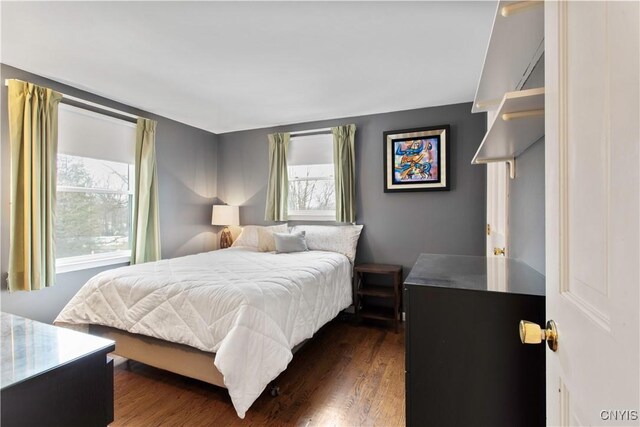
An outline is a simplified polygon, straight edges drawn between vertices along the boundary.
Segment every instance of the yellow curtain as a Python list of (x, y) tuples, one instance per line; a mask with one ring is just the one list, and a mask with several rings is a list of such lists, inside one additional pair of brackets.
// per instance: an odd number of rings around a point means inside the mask
[(355, 223), (356, 216), (355, 175), (355, 140), (356, 126), (352, 124), (332, 128), (333, 140), (333, 147), (335, 174), (336, 218), (336, 222)]
[(54, 231), (56, 195), (56, 168), (58, 121), (58, 105), (62, 97), (60, 93), (28, 83), (10, 79), (8, 93), (8, 112), (11, 153), (10, 236), (10, 245), (8, 275), (8, 286), (10, 291), (21, 290), (37, 290), (55, 284), (55, 258)]
[(135, 159), (135, 185), (132, 240), (132, 249), (131, 264), (137, 264), (161, 259), (159, 216), (157, 169), (155, 147), (155, 135), (157, 122), (147, 119), (139, 118), (137, 122), (136, 152)]
[(269, 173), (266, 204), (265, 219), (269, 221), (287, 221), (288, 199), (288, 181), (287, 158), (287, 153), (290, 137), (290, 133), (277, 133), (268, 135), (269, 145)]

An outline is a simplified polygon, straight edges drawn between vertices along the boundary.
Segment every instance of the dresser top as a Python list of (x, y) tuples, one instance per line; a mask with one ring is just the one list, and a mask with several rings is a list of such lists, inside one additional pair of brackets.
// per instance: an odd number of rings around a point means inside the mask
[(0, 388), (4, 389), (96, 352), (102, 352), (106, 353), (114, 350), (115, 346), (113, 341), (66, 329), (5, 313), (0, 313), (1, 336), (0, 345), (1, 369)]
[(483, 291), (530, 295), (545, 296), (545, 276), (521, 261), (502, 257), (490, 257), (432, 254), (421, 254), (406, 279), (405, 284)]

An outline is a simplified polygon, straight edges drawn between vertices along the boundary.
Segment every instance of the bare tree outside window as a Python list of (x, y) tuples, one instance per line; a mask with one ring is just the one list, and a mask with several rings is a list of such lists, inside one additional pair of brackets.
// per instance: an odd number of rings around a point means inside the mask
[(58, 154), (58, 165), (57, 211), (55, 229), (55, 239), (58, 258), (62, 258), (126, 250), (130, 249), (130, 239), (132, 200), (130, 188), (132, 181), (132, 166), (126, 163), (114, 162), (62, 154)]
[(335, 210), (335, 187), (333, 175), (333, 165), (296, 165), (289, 168), (289, 212), (312, 211), (326, 211)]

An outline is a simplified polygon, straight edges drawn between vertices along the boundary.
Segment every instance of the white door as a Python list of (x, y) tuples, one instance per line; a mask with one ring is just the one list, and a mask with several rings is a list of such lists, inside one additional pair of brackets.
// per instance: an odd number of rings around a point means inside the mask
[[(495, 163), (487, 163), (487, 208), (486, 212), (487, 218), (487, 228), (486, 245), (487, 267), (488, 282), (491, 286), (491, 290), (507, 290), (507, 277), (506, 264), (491, 262), (490, 257), (506, 257), (508, 252), (507, 243), (508, 221), (508, 180), (507, 163), (501, 162)], [(502, 250), (502, 253), (496, 252), (496, 250)]]
[(640, 90), (639, 79), (639, 2), (545, 2), (546, 168), (546, 234), (547, 318), (557, 321), (559, 333), (558, 352), (547, 351), (547, 421), (549, 425), (638, 425), (640, 364), (639, 351), (640, 218), (639, 151)]
[[(497, 256), (506, 256), (508, 251), (507, 244), (508, 214), (508, 178), (507, 163), (501, 162), (487, 164), (487, 227), (486, 254), (488, 257)], [(495, 249), (501, 249), (505, 252), (496, 254)]]
[[(508, 203), (509, 187), (507, 162), (493, 162), (486, 164), (487, 180), (486, 190), (487, 194), (486, 216), (487, 220), (486, 255), (488, 257), (499, 256), (503, 257), (507, 256), (508, 251), (507, 247), (508, 219)], [(489, 127), (493, 121), (498, 111), (490, 110), (487, 113), (487, 126)], [(502, 249), (504, 253), (496, 253), (495, 249)]]

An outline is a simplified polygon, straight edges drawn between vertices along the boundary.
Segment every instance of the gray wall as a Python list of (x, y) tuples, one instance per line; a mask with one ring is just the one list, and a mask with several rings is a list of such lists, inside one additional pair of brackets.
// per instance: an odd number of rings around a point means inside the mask
[[(545, 169), (544, 136), (516, 158), (516, 178), (510, 182), (509, 195), (509, 227), (508, 240), (509, 256), (523, 261), (541, 273), (545, 275)], [(523, 87), (525, 89), (544, 87), (544, 54), (537, 64)]]
[(545, 275), (545, 176), (544, 172), (545, 164), (545, 146), (544, 137), (531, 146), (516, 159), (516, 178), (510, 181), (509, 196), (509, 239), (508, 246), (511, 258), (515, 258), (523, 261), (541, 273)]
[(41, 291), (9, 293), (6, 289), (6, 279), (8, 262), (9, 228), (9, 191), (10, 169), (7, 106), (7, 89), (4, 85), (4, 79), (15, 78), (46, 86), (64, 93), (158, 121), (156, 145), (158, 168), (162, 255), (164, 259), (214, 249), (216, 244), (215, 231), (211, 225), (211, 207), (217, 194), (217, 136), (209, 132), (123, 105), (3, 64), (0, 66), (1, 90), (1, 141), (0, 184), (2, 191), (0, 217), (0, 253), (2, 286), (1, 307), (4, 311), (47, 322), (51, 322), (67, 302), (87, 280), (102, 269), (95, 269), (59, 274), (55, 286)]
[[(271, 128), (230, 133), (218, 135), (219, 164), (218, 181), (220, 198), (227, 203), (241, 206), (240, 215), (241, 224), (263, 224), (268, 170), (267, 133), (312, 129), (351, 123), (356, 124), (356, 159), (357, 223), (365, 225), (358, 249), (358, 262), (396, 263), (405, 266), (405, 276), (421, 252), (432, 253), (484, 255), (485, 245), (485, 167), (470, 165), (471, 160), (486, 130), (486, 114), (470, 114), (471, 103), (444, 106), (283, 126)], [(442, 125), (451, 124), (451, 192), (383, 193), (383, 131)]]

